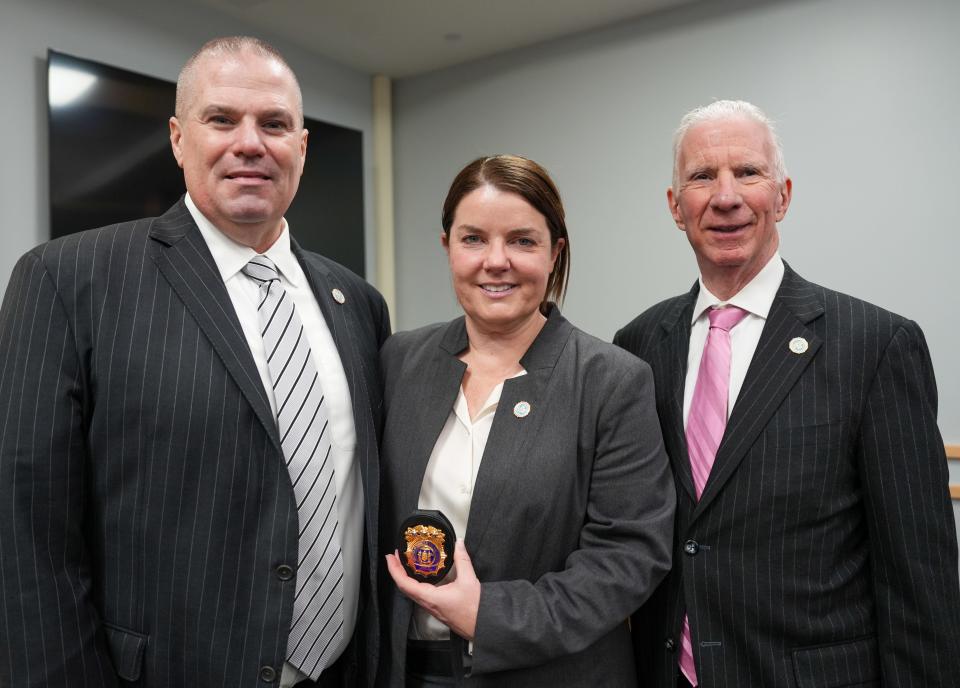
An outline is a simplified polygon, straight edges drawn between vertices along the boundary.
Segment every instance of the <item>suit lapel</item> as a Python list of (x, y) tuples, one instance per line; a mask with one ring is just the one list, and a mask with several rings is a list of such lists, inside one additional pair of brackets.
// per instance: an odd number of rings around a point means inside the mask
[(200, 232), (182, 200), (153, 224), (149, 235), (163, 247), (154, 254), (154, 260), (161, 273), (184, 304), (208, 340), (264, 427), (278, 452), (282, 452), (277, 427), (260, 377), (233, 305), (214, 260)]
[(411, 377), (412, 387), (404, 397), (407, 401), (404, 411), (404, 423), (419, 430), (405, 450), (407, 457), (404, 462), (404, 478), (394, 487), (400, 491), (397, 503), (404, 512), (418, 508), (419, 495), (426, 468), (434, 447), (455, 403), (466, 367), (456, 356), (467, 347), (467, 338), (463, 316), (450, 322), (446, 327), (436, 348), (432, 353), (433, 358), (424, 368), (423, 373)]
[[(728, 423), (702, 497), (693, 515), (694, 520), (706, 510), (733, 474), (758, 436), (819, 350), (823, 341), (806, 325), (824, 313), (823, 306), (812, 287), (786, 265), (784, 277), (773, 303), (739, 395)], [(794, 353), (789, 346), (790, 341), (799, 337), (807, 341), (807, 349), (802, 353)]]
[(655, 372), (664, 370), (662, 378), (656, 380), (657, 407), (662, 415), (661, 424), (664, 430), (664, 443), (674, 469), (674, 474), (692, 499), (696, 502), (695, 491), (687, 450), (683, 418), (683, 406), (692, 312), (700, 286), (696, 282), (690, 293), (680, 301), (674, 311), (663, 318), (660, 323), (666, 331), (655, 354), (656, 358)]
[[(487, 526), (498, 521), (497, 515), (509, 509), (500, 504), (504, 497), (510, 494), (524, 465), (523, 459), (528, 442), (540, 435), (539, 428), (549, 412), (548, 386), (558, 359), (573, 328), (554, 307), (545, 325), (519, 363), (528, 374), (505, 381), (482, 458), (469, 513), (468, 524), (471, 551), (482, 551), (484, 535), (491, 530)], [(529, 412), (525, 417), (514, 412), (520, 401), (529, 404)]]

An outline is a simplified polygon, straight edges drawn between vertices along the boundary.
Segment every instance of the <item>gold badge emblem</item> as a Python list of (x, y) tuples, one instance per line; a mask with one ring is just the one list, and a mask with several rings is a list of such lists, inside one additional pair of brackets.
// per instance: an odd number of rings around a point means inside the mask
[(809, 347), (807, 340), (801, 337), (796, 337), (791, 340), (788, 345), (791, 352), (799, 355), (805, 353)]
[(439, 576), (446, 566), (445, 562), (447, 557), (444, 545), (445, 533), (438, 528), (426, 525), (418, 525), (406, 528), (404, 535), (406, 543), (405, 557), (408, 569), (422, 576)]

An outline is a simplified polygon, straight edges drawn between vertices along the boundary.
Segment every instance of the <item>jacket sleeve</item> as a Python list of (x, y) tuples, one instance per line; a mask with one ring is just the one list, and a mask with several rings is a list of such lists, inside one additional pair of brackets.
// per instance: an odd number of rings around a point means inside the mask
[(0, 594), (0, 686), (116, 686), (116, 676), (107, 652), (104, 635), (91, 600), (91, 573), (82, 532), (91, 526), (84, 517), (87, 454), (84, 424), (84, 384), (80, 361), (67, 315), (53, 281), (35, 252), (19, 260), (7, 288), (0, 316)]
[(579, 547), (567, 556), (564, 569), (542, 575), (536, 581), (516, 580), (482, 583), (472, 673), (483, 673), (538, 665), (557, 657), (582, 651), (611, 631), (647, 599), (670, 568), (676, 494), (655, 409), (652, 374), (648, 366), (630, 356), (630, 365), (614, 366), (602, 378), (610, 382), (597, 392), (602, 401), (596, 408), (596, 417), (581, 418), (581, 426), (596, 426), (586, 517), (579, 534)]
[(858, 445), (858, 460), (864, 488), (877, 616), (877, 625), (883, 686), (952, 687), (960, 674), (960, 584), (958, 580), (958, 548), (954, 517), (947, 487), (948, 480), (944, 446), (936, 424), (937, 394), (931, 361), (922, 332), (914, 322), (907, 322), (896, 331), (883, 355), (866, 399)]

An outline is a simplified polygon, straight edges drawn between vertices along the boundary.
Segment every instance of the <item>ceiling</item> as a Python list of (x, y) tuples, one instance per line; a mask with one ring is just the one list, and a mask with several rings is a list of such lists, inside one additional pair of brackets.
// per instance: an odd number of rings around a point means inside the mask
[(660, 10), (688, 3), (695, 0), (200, 0), (205, 6), (311, 51), (366, 73), (405, 77), (631, 19)]

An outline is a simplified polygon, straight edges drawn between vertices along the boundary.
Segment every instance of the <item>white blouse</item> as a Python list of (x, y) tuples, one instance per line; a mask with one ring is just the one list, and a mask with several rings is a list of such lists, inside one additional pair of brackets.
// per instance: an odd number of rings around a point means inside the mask
[[(493, 389), (475, 418), (471, 420), (466, 398), (461, 387), (452, 409), (434, 447), (426, 467), (418, 502), (418, 509), (442, 511), (454, 528), (457, 541), (462, 542), (465, 536), (474, 487), (482, 458), (503, 387), (503, 381)], [(420, 607), (415, 605), (408, 638), (422, 640), (443, 640), (449, 638), (449, 628)], [(439, 585), (453, 581), (456, 577), (455, 567)], [(522, 370), (515, 377), (527, 374)]]

